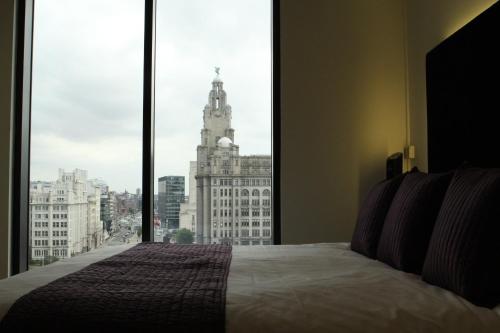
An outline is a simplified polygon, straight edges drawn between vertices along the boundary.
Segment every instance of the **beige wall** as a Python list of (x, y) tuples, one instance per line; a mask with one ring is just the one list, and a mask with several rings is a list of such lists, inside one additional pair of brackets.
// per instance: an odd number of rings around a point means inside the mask
[(406, 77), (404, 15), (403, 0), (309, 0), (284, 0), (281, 5), (282, 99), (282, 157), (281, 166), (282, 188), (282, 219), (283, 239), (284, 243), (296, 243), (349, 241), (355, 224), (359, 203), (369, 187), (385, 177), (385, 159), (390, 154), (402, 150), (406, 143)]
[(0, 105), (0, 203), (0, 278), (6, 277), (9, 269), (9, 260), (10, 238), (9, 223), (10, 217), (9, 213), (10, 209), (10, 173), (11, 121), (11, 96), (12, 60), (13, 22), (14, 0), (5, 0), (0, 2)]
[(483, 11), (497, 1), (494, 0), (407, 0), (408, 51), (410, 119), (411, 126), (410, 131), (411, 142), (416, 146), (416, 165), (425, 170), (427, 169), (427, 140), (426, 105), (425, 60), (426, 53)]

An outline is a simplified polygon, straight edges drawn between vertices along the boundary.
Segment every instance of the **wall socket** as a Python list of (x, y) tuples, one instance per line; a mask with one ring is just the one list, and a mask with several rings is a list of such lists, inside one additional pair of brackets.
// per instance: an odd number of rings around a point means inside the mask
[(409, 145), (404, 148), (404, 157), (407, 159), (415, 159), (415, 146), (413, 145)]

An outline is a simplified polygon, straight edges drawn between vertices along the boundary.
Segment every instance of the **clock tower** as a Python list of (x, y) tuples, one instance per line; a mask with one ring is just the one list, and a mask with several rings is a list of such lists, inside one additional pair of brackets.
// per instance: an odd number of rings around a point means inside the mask
[(223, 88), (223, 82), (219, 75), (220, 69), (216, 66), (216, 76), (212, 82), (212, 88), (209, 93), (208, 102), (203, 111), (203, 117), (204, 127), (201, 131), (201, 146), (205, 146), (209, 148), (214, 148), (221, 137), (227, 137), (234, 142), (234, 129), (231, 128), (231, 106), (227, 104), (227, 98), (226, 93)]
[(196, 194), (192, 195), (190, 190), (189, 203), (196, 207), (196, 213), (187, 213), (186, 216), (195, 216), (187, 221), (187, 227), (196, 232), (196, 243), (201, 244), (231, 244), (246, 245), (271, 244), (272, 237), (271, 228), (271, 155), (261, 155), (239, 156), (239, 145), (234, 144), (234, 131), (231, 127), (231, 108), (227, 103), (227, 98), (219, 72), (219, 68), (216, 68), (216, 76), (212, 81), (212, 87), (209, 93), (208, 102), (203, 111), (203, 127), (201, 131), (201, 143), (197, 147), (196, 173), (193, 180), (196, 184)]

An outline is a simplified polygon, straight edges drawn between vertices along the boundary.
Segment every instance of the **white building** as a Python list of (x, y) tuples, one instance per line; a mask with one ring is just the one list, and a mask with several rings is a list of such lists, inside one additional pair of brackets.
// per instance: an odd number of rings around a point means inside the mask
[(217, 70), (217, 77), (213, 80), (208, 102), (203, 111), (203, 118), (204, 126), (201, 132), (201, 144), (197, 148), (196, 192), (197, 212), (195, 217), (196, 223), (196, 239), (198, 243), (228, 243), (238, 245), (272, 244), (271, 189), (272, 163), (270, 155), (239, 156), (239, 146), (234, 144), (234, 131), (231, 127), (232, 109), (227, 103), (227, 96)]
[(87, 171), (77, 169), (69, 173), (59, 168), (59, 178), (54, 182), (31, 182), (30, 187), (30, 231), (31, 259), (38, 260), (48, 257), (64, 258), (94, 249), (102, 245), (103, 241), (103, 224), (100, 218), (100, 188), (87, 181)]
[(184, 203), (180, 203), (180, 211), (179, 215), (180, 221), (180, 229), (184, 228), (189, 230), (196, 234), (196, 211), (197, 207), (196, 202), (196, 181), (195, 177), (197, 169), (197, 161), (190, 161), (190, 168), (188, 184), (189, 188), (189, 195)]

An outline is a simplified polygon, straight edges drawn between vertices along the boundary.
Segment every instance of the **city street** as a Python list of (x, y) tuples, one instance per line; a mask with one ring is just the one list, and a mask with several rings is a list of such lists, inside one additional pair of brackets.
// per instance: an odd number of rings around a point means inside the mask
[(126, 243), (137, 243), (141, 241), (141, 237), (139, 237), (137, 232), (134, 227), (134, 226), (138, 224), (140, 225), (141, 217), (136, 215), (130, 215), (120, 219), (116, 224), (117, 229), (105, 242), (106, 246), (118, 245)]

